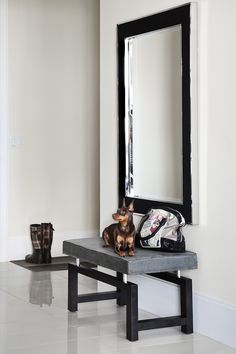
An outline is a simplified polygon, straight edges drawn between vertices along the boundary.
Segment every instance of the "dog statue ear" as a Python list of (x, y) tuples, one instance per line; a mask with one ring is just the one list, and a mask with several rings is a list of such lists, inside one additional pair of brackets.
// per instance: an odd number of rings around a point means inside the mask
[(125, 198), (123, 198), (123, 203), (122, 207), (126, 207)]
[(128, 207), (128, 210), (131, 212), (135, 211), (134, 210), (134, 200), (133, 200)]

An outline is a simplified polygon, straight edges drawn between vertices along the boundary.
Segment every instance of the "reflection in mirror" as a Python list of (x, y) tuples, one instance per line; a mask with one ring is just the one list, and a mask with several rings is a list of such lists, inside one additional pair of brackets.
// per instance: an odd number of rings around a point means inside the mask
[(179, 203), (183, 203), (182, 172), (182, 70), (181, 24), (167, 28), (131, 37), (125, 39), (125, 85), (126, 89), (125, 110), (126, 140), (126, 195), (131, 197)]

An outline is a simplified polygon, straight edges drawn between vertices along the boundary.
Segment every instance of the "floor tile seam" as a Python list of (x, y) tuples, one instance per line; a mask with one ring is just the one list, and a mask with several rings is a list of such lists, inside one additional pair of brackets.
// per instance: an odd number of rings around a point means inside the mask
[(21, 297), (17, 296), (18, 295), (13, 294), (7, 290), (3, 290), (2, 288), (3, 292), (4, 292), (10, 297), (11, 297), (20, 301), (26, 304), (29, 304), (29, 302), (25, 300)]
[[(124, 336), (117, 338), (121, 340), (115, 343), (119, 346), (119, 353), (122, 353), (122, 351), (128, 350), (130, 347), (139, 349), (143, 348), (160, 347), (160, 346), (165, 347), (169, 345), (173, 345), (187, 343), (192, 341), (190, 340), (182, 340), (180, 341), (176, 340), (172, 341), (165, 342), (162, 341), (157, 343), (146, 343), (141, 340), (143, 339), (139, 339), (139, 341), (131, 342), (127, 341), (125, 337), (125, 333), (124, 331)], [(90, 338), (82, 339), (82, 341), (87, 341), (90, 339), (100, 338), (100, 336), (91, 336)], [(114, 337), (114, 333), (109, 335), (102, 335), (103, 338)], [(67, 342), (74, 343), (78, 343), (78, 340), (72, 339), (71, 340), (67, 340)], [(109, 347), (107, 350), (102, 352), (108, 352), (112, 353), (111, 349)], [(117, 349), (113, 352), (117, 353)]]
[[(147, 338), (141, 338), (141, 333), (143, 332), (139, 332), (139, 341), (133, 342), (131, 343), (135, 346), (139, 346), (141, 344), (146, 347), (147, 347), (155, 345), (159, 345), (178, 344), (183, 343), (190, 342), (194, 339), (189, 338), (186, 334), (186, 338), (182, 337), (178, 338), (173, 338), (172, 341), (169, 334), (167, 339), (167, 336), (166, 338), (160, 335), (160, 338), (157, 337), (159, 336), (154, 337), (154, 336)], [(150, 340), (152, 341), (157, 339), (158, 343), (144, 343), (147, 341), (151, 341)], [(126, 344), (125, 342), (122, 344)], [(155, 330), (158, 331), (158, 329)], [(159, 341), (160, 339), (160, 343)]]
[(198, 340), (197, 338), (195, 339), (194, 337), (194, 341), (201, 340), (206, 340), (210, 341), (208, 340), (215, 342), (219, 345), (226, 347), (228, 348), (226, 349), (233, 349), (235, 350), (235, 354), (236, 354), (236, 350), (235, 348), (224, 343), (219, 341), (220, 340), (214, 339), (216, 338), (209, 337), (206, 335), (199, 332), (193, 332), (198, 335)]
[[(99, 318), (98, 317), (106, 316), (106, 317), (111, 316), (115, 316), (118, 314), (114, 313), (110, 313), (112, 314), (107, 313), (103, 314), (99, 314), (95, 313), (95, 315), (93, 310), (90, 311), (89, 309), (87, 312), (87, 309), (84, 313), (80, 314), (78, 318), (77, 316), (77, 320), (84, 319), (90, 319), (95, 317)], [(51, 313), (49, 309), (45, 309), (44, 311), (51, 316), (55, 318), (58, 318), (58, 314), (55, 314)], [(57, 309), (61, 310), (65, 313), (63, 313), (65, 316), (70, 314), (70, 312), (64, 308), (58, 307), (57, 308)], [(117, 319), (116, 321), (123, 321), (118, 319)], [(84, 317), (79, 317), (82, 315)], [(48, 307), (51, 308), (53, 307)], [(59, 315), (60, 317), (60, 314)], [(124, 315), (125, 317), (125, 314)]]
[[(33, 306), (34, 306), (35, 305), (28, 303), (30, 302), (26, 300), (13, 294), (8, 291), (4, 289), (0, 289), (0, 291), (1, 291), (7, 295), (8, 296), (14, 299), (16, 299), (21, 302), (28, 305)], [(34, 307), (33, 307), (33, 311), (41, 312), (41, 309)], [(48, 317), (49, 314), (45, 311), (44, 311)]]
[(28, 302), (24, 300), (21, 298), (20, 298), (17, 296), (13, 294), (7, 290), (2, 288), (0, 288), (0, 292), (1, 291), (6, 294), (10, 297), (21, 301), (25, 303), (29, 303)]
[[(43, 343), (37, 343), (36, 346), (37, 348), (41, 347), (42, 348), (49, 345), (58, 344), (77, 343), (79, 342), (77, 337), (77, 339), (67, 339), (59, 340), (47, 341)], [(11, 347), (9, 347), (10, 350), (21, 349), (25, 349), (25, 350), (29, 349), (33, 349), (35, 346), (34, 344), (30, 345), (25, 344), (23, 345), (18, 345)], [(86, 338), (79, 338), (80, 341), (86, 342), (92, 339), (101, 338), (100, 334), (95, 336), (91, 336)], [(114, 334), (110, 334), (106, 335), (101, 337), (113, 337), (116, 335)]]
[(66, 340), (54, 340), (54, 341), (34, 344), (33, 343), (29, 345), (26, 344), (22, 345), (21, 344), (16, 346), (9, 347), (6, 349), (11, 351), (14, 350), (33, 350), (33, 348), (42, 348), (49, 345), (55, 345), (60, 344), (67, 343), (70, 341)]
[[(232, 347), (230, 347), (222, 343), (204, 335), (200, 334), (197, 336), (195, 335), (199, 333), (194, 333), (190, 335), (191, 337), (189, 340), (189, 335), (186, 335), (186, 339), (179, 341), (180, 342), (176, 341), (165, 343), (168, 344), (180, 344), (190, 342), (194, 343), (195, 342), (213, 341), (214, 342), (218, 344), (218, 345), (223, 347), (227, 347), (227, 349), (232, 349)], [(153, 344), (148, 344), (148, 346), (153, 346)], [(217, 349), (217, 351), (223, 349), (221, 348), (219, 349)], [(163, 345), (165, 345), (164, 342)], [(214, 354), (213, 352), (212, 354)]]
[[(67, 328), (79, 328), (77, 329), (81, 328), (85, 328), (89, 326), (85, 325), (79, 326), (75, 324), (76, 325), (71, 325)], [(124, 320), (119, 319), (115, 320), (115, 323), (119, 325), (124, 324), (124, 329), (125, 327), (125, 320)], [(83, 317), (83, 319), (88, 319), (85, 317)], [(90, 325), (90, 323), (87, 324)], [(92, 317), (91, 318), (92, 320)]]

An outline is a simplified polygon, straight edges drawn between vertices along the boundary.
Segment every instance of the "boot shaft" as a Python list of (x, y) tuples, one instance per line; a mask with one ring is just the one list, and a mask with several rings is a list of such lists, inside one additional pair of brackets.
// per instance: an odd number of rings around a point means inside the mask
[(54, 232), (53, 225), (50, 223), (42, 223), (41, 226), (43, 241), (43, 259), (44, 263), (51, 263), (51, 247), (53, 239), (53, 230)]
[(54, 232), (53, 225), (50, 223), (42, 223), (41, 226), (41, 231), (43, 244), (43, 248), (45, 248), (46, 249), (51, 247), (53, 239), (53, 230)]
[(43, 242), (41, 226), (40, 224), (31, 224), (30, 227), (31, 242), (32, 241), (33, 250), (38, 249), (38, 250), (43, 248)]

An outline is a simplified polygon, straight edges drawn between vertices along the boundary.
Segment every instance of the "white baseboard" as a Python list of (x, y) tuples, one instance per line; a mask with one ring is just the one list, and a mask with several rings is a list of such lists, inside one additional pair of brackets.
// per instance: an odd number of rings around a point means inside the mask
[[(7, 245), (7, 253), (4, 260), (5, 261), (24, 259), (25, 255), (32, 253), (32, 247), (30, 239), (30, 236), (21, 236), (17, 237), (9, 237)], [(58, 256), (63, 256), (62, 249), (62, 244), (64, 240), (75, 239), (79, 238), (94, 237), (98, 236), (99, 234), (98, 230), (92, 230), (90, 231), (79, 231), (63, 233), (59, 233), (55, 231), (53, 235), (53, 241), (52, 248), (51, 252), (53, 257)]]
[[(234, 348), (236, 348), (236, 337), (235, 333), (236, 325), (236, 306), (228, 305), (216, 299), (194, 292), (193, 296), (194, 318), (194, 331), (209, 337)], [(139, 284), (139, 307), (158, 316), (169, 316), (178, 314), (180, 309), (179, 306), (178, 287), (156, 279), (146, 276), (129, 276), (129, 280)]]
[(236, 348), (236, 306), (226, 304), (219, 300), (198, 293), (194, 293), (194, 320), (195, 328), (196, 332), (203, 334), (225, 344), (234, 348)]

